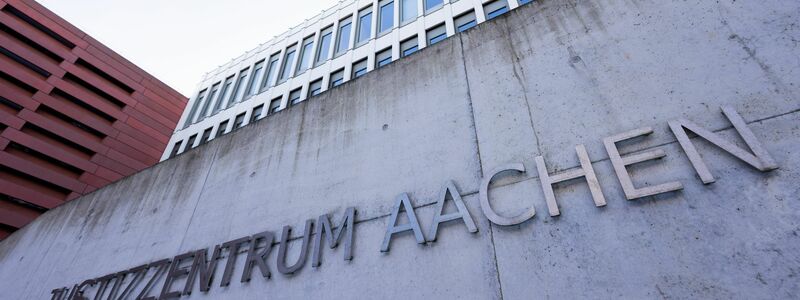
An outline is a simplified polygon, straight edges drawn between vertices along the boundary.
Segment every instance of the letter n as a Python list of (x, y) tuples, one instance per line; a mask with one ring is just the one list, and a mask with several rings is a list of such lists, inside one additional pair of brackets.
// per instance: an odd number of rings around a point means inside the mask
[(684, 129), (687, 129), (757, 169), (764, 172), (773, 170), (778, 168), (777, 164), (763, 147), (738, 113), (731, 106), (722, 106), (722, 113), (727, 117), (746, 144), (753, 151), (751, 153), (725, 140), (718, 135), (686, 119), (681, 119), (669, 121), (669, 125), (673, 133), (686, 153), (691, 163), (705, 185), (715, 182), (715, 179), (708, 168)]

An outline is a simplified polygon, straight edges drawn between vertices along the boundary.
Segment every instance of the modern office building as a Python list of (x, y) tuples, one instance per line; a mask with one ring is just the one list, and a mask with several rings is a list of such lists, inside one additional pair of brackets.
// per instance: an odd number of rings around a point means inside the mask
[(0, 0), (0, 240), (46, 211), (157, 163), (188, 99), (34, 1), (20, 0)]
[[(351, 81), (49, 211), (0, 243), (0, 299), (7, 299), (589, 299), (800, 299), (800, 90), (799, 1), (540, 0), (515, 9)], [(253, 57), (249, 69), (264, 57)]]
[(534, 0), (348, 0), (342, 2), (220, 67), (206, 74), (187, 106), (162, 158), (167, 159), (222, 135), (312, 97), (441, 41)]

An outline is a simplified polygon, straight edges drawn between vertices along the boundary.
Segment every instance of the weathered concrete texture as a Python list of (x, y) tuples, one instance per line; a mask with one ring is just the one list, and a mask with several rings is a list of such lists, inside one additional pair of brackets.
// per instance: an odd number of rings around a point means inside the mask
[[(304, 220), (332, 212), (336, 221), (348, 205), (358, 209), (353, 262), (342, 260), (343, 248), (324, 252), (320, 269), (307, 265), (292, 277), (276, 271), (277, 244), (268, 259), (273, 275), (268, 281), (255, 274), (251, 283), (239, 284), (245, 256), (240, 255), (230, 287), (218, 287), (225, 261), (220, 261), (210, 293), (193, 292), (190, 299), (223, 298), (466, 298), (470, 299), (589, 298), (797, 298), (800, 293), (800, 106), (799, 1), (693, 1), (553, 0), (524, 7), (266, 119), (53, 210), (0, 243), (0, 299), (49, 299), (50, 290), (126, 269), (267, 230), (279, 236), (282, 225), (292, 225), (294, 238), (301, 237)], [(719, 105), (733, 105), (781, 167), (764, 174), (701, 139), (693, 139), (718, 182), (703, 186), (667, 125), (667, 121), (685, 117), (738, 143), (739, 138), (720, 112)], [(435, 197), (448, 179), (456, 182), (480, 231), (472, 235), (458, 222), (444, 225), (436, 242), (418, 246), (410, 233), (395, 237), (388, 255), (379, 251), (395, 195), (408, 191), (426, 234), (434, 214)], [(667, 158), (629, 167), (637, 187), (678, 180), (686, 187), (681, 191), (627, 202), (601, 142), (601, 138), (645, 126), (654, 127), (654, 135), (619, 144), (622, 155), (646, 149), (664, 149)], [(574, 145), (585, 143), (609, 205), (596, 209), (583, 179), (555, 186), (562, 216), (549, 218), (533, 157), (543, 155), (551, 172), (578, 166)], [(492, 204), (500, 213), (513, 214), (534, 204), (538, 215), (519, 226), (492, 226), (481, 212), (477, 192), (483, 175), (509, 162), (523, 162), (528, 173), (500, 178), (491, 191)], [(301, 238), (290, 242), (289, 262), (298, 256)]]

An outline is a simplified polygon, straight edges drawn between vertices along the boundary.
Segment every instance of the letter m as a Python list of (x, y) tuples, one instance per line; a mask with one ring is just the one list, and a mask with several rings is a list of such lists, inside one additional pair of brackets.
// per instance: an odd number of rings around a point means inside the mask
[(344, 260), (351, 260), (353, 256), (352, 253), (353, 233), (355, 214), (355, 208), (351, 207), (346, 209), (342, 218), (338, 226), (334, 229), (327, 214), (319, 216), (315, 230), (314, 243), (312, 257), (312, 267), (319, 267), (321, 264), (321, 258), (323, 235), (327, 237), (327, 241), (331, 249), (336, 248), (341, 240), (344, 239)]

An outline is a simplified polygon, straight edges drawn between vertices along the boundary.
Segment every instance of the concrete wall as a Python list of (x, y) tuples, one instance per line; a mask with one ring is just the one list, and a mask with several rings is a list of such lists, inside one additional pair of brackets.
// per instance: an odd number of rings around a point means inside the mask
[[(210, 293), (193, 292), (190, 298), (429, 298), (519, 299), (538, 298), (797, 298), (800, 293), (800, 184), (800, 26), (799, 1), (689, 1), (555, 0), (529, 5), (299, 105), (53, 210), (0, 243), (0, 299), (49, 299), (50, 290), (267, 230), (279, 233), (283, 225), (291, 225), (301, 235), (304, 220), (329, 212), (339, 216), (348, 205), (358, 208), (353, 261), (341, 260), (342, 248), (325, 253), (321, 268), (306, 266), (292, 277), (276, 273), (276, 245), (269, 261), (274, 277), (239, 284), (242, 256), (230, 287), (219, 288), (221, 263)], [(666, 121), (684, 117), (735, 141), (736, 133), (720, 112), (719, 105), (733, 105), (781, 168), (764, 174), (701, 139), (694, 140), (718, 182), (703, 186), (668, 127)], [(379, 251), (395, 195), (409, 192), (424, 230), (430, 226), (437, 194), (447, 180), (455, 180), (480, 232), (471, 235), (458, 222), (442, 227), (437, 242), (418, 246), (409, 234), (396, 237), (388, 254)], [(627, 202), (603, 147), (601, 138), (645, 126), (653, 126), (654, 135), (620, 145), (623, 154), (649, 149), (665, 150), (667, 158), (629, 168), (637, 187), (679, 180), (685, 190)], [(573, 146), (585, 143), (609, 205), (596, 209), (584, 181), (555, 188), (562, 216), (548, 217), (533, 157), (543, 154), (551, 172), (578, 166)], [(505, 227), (490, 224), (481, 211), (477, 192), (483, 175), (508, 162), (524, 162), (528, 173), (503, 178), (491, 191), (492, 205), (502, 213), (518, 212), (533, 203), (538, 215), (521, 225)], [(290, 259), (298, 256), (300, 240), (290, 243)]]

